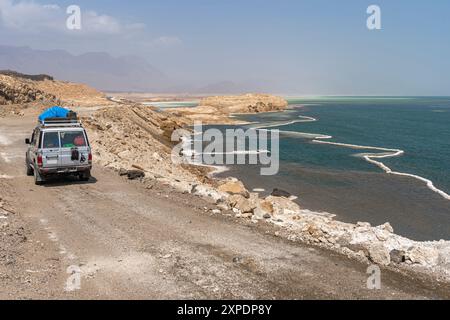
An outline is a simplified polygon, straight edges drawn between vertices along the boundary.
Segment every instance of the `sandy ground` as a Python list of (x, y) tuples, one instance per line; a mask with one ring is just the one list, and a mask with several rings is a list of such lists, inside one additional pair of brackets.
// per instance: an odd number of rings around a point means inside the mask
[[(0, 221), (8, 225), (1, 228), (0, 275), (0, 299), (73, 299), (77, 298), (96, 299), (203, 299), (207, 298), (282, 299), (399, 299), (450, 298), (448, 288), (444, 288), (388, 271), (382, 271), (382, 289), (378, 290), (367, 290), (367, 266), (330, 252), (286, 241), (274, 236), (275, 227), (234, 220), (230, 217), (209, 214), (204, 208), (210, 206), (206, 202), (189, 194), (181, 194), (160, 185), (148, 189), (138, 182), (129, 181), (112, 171), (95, 166), (92, 180), (84, 184), (74, 180), (58, 180), (43, 186), (35, 186), (32, 177), (25, 177), (24, 155), (26, 147), (23, 141), (32, 131), (35, 117), (0, 118), (0, 194), (7, 202), (13, 212)], [(68, 291), (67, 280), (77, 276), (81, 270), (80, 290)]]

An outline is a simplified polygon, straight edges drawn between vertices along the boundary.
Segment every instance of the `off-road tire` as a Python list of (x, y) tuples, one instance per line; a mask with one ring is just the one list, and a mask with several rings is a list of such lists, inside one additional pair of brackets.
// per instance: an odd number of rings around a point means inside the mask
[(33, 172), (34, 172), (34, 175), (35, 185), (43, 185), (45, 181), (43, 177), (40, 174), (38, 170), (35, 165)]
[(34, 174), (33, 169), (32, 169), (28, 160), (28, 156), (26, 154), (26, 162), (25, 160), (26, 166), (26, 175), (29, 176), (33, 176)]
[(92, 177), (91, 176), (90, 170), (88, 171), (87, 171), (79, 175), (80, 182), (81, 181), (90, 181), (88, 180)]

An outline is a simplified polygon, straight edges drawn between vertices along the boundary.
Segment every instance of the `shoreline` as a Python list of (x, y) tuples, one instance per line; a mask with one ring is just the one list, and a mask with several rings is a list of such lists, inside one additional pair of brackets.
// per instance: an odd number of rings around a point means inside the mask
[[(239, 201), (246, 201), (241, 198), (236, 202), (235, 193), (230, 193), (231, 201), (230, 206), (237, 217), (249, 218), (256, 223), (261, 220), (265, 220), (292, 232), (287, 239), (298, 239), (302, 242), (326, 248), (354, 259), (368, 263), (374, 263), (391, 268), (398, 271), (404, 270), (427, 274), (433, 273), (439, 281), (450, 282), (450, 241), (414, 241), (396, 234), (388, 222), (377, 227), (373, 227), (370, 223), (362, 222), (355, 224), (334, 220), (335, 215), (324, 212), (314, 212), (300, 207), (291, 200), (285, 198), (275, 199), (271, 196), (259, 200), (259, 193), (251, 193), (250, 197), (254, 198), (255, 203), (251, 213), (245, 213), (249, 203), (239, 205)], [(261, 204), (269, 199), (273, 206), (278, 206), (279, 211), (269, 219), (261, 216)], [(228, 181), (241, 183), (239, 179), (233, 178), (227, 175), (225, 179), (218, 177), (220, 173), (214, 172), (210, 176), (220, 184)], [(295, 120), (287, 123), (317, 120), (308, 116), (303, 120)], [(394, 149), (380, 148), (376, 147), (376, 150), (394, 152)], [(353, 148), (366, 149), (375, 149), (364, 146), (352, 146)], [(258, 126), (253, 129), (263, 130), (269, 126)], [(309, 134), (320, 143), (325, 141), (317, 140), (319, 135)], [(332, 139), (328, 135), (326, 139)], [(396, 154), (401, 150), (395, 150)], [(381, 154), (375, 154), (375, 158)]]
[[(443, 198), (450, 201), (450, 195), (444, 191), (436, 187), (430, 179), (418, 175), (402, 172), (394, 171), (383, 163), (383, 162), (372, 159), (381, 159), (401, 156), (405, 154), (404, 150), (372, 146), (359, 145), (330, 141), (322, 141), (324, 140), (333, 139), (333, 136), (311, 133), (291, 131), (286, 131), (280, 130), (282, 133), (300, 135), (305, 137), (310, 136), (313, 143), (333, 145), (346, 148), (355, 149), (372, 150), (385, 151), (388, 153), (366, 153), (356, 154), (355, 156), (359, 157), (383, 170), (387, 174), (408, 177), (418, 180), (425, 183), (428, 189), (438, 194)], [(263, 125), (257, 126), (262, 122), (241, 122), (244, 120), (238, 120), (234, 123), (206, 123), (203, 125), (234, 125), (236, 126), (243, 125), (247, 126), (252, 125), (257, 125), (250, 128), (259, 131), (274, 127), (279, 127), (297, 123), (310, 122), (314, 122), (319, 121), (312, 117), (299, 115), (302, 120), (293, 120), (271, 125)], [(234, 121), (234, 116), (245, 115), (249, 115), (249, 113), (232, 113), (227, 116)], [(288, 110), (282, 111), (271, 111), (263, 112), (264, 114), (281, 112), (282, 114)], [(223, 173), (220, 168), (217, 173), (215, 172), (211, 175)], [(216, 170), (221, 167), (213, 166), (209, 166)], [(229, 169), (223, 169), (224, 172), (229, 171)], [(262, 113), (253, 113), (256, 114), (262, 114)]]
[[(368, 162), (375, 165), (383, 170), (385, 173), (394, 175), (410, 177), (425, 183), (430, 190), (438, 194), (447, 200), (450, 200), (450, 195), (444, 191), (437, 188), (431, 180), (414, 174), (394, 171), (390, 168), (380, 161), (373, 160), (373, 158), (377, 159), (381, 159), (402, 156), (405, 152), (399, 149), (393, 149), (381, 147), (350, 144), (330, 141), (322, 141), (325, 140), (333, 139), (333, 136), (318, 134), (301, 132), (291, 131), (279, 131), (281, 132), (291, 134), (296, 134), (304, 136), (312, 136), (312, 142), (315, 143), (333, 145), (346, 148), (356, 149), (371, 150), (385, 151), (389, 153), (380, 153), (376, 154), (372, 153), (366, 153), (358, 154), (355, 156), (362, 158)], [(297, 123), (308, 122), (316, 122), (318, 119), (306, 116), (298, 116), (305, 120), (295, 120), (289, 121), (283, 124), (278, 124), (270, 126), (257, 126), (252, 129), (263, 130), (273, 127), (279, 127)]]
[[(381, 159), (401, 156), (405, 154), (404, 150), (372, 146), (359, 145), (330, 141), (322, 141), (325, 140), (333, 139), (333, 136), (320, 134), (292, 131), (286, 131), (280, 130), (282, 133), (306, 136), (310, 136), (313, 143), (333, 145), (346, 148), (355, 149), (372, 150), (385, 151), (388, 153), (366, 153), (356, 154), (355, 156), (359, 157), (383, 170), (386, 174), (390, 174), (400, 176), (410, 177), (425, 183), (430, 190), (438, 194), (447, 200), (450, 200), (450, 194), (436, 187), (431, 180), (418, 175), (402, 172), (394, 171), (382, 162), (373, 159)], [(293, 120), (270, 125), (260, 125), (262, 122), (251, 122), (240, 120), (235, 120), (236, 116), (255, 114), (285, 113), (288, 109), (282, 111), (278, 110), (255, 113), (231, 113), (226, 116), (234, 122), (228, 122), (220, 123), (212, 122), (203, 124), (208, 126), (215, 125), (233, 125), (237, 126), (242, 125), (248, 126), (251, 125), (257, 125), (249, 128), (250, 130), (267, 131), (271, 131), (266, 129), (274, 127), (281, 127), (297, 123), (310, 122), (317, 122), (318, 120), (312, 117), (300, 115), (301, 120)], [(217, 169), (221, 166), (209, 166), (218, 171), (217, 175), (230, 169)], [(184, 108), (173, 108), (173, 110), (182, 109)], [(198, 107), (192, 107), (193, 110)]]

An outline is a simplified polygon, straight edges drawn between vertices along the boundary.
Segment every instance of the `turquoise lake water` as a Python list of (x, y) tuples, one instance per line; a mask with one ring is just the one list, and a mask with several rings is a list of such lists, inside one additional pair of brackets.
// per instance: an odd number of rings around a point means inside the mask
[[(393, 158), (376, 159), (395, 171), (416, 175), (431, 180), (438, 189), (450, 195), (450, 97), (387, 98), (373, 97), (326, 97), (324, 98), (289, 99), (290, 109), (286, 112), (239, 116), (245, 120), (267, 124), (282, 131), (280, 143), (280, 172), (275, 177), (260, 177), (257, 168), (233, 166), (228, 174), (242, 176), (251, 187), (265, 187), (269, 191), (274, 187), (281, 187), (300, 197), (300, 203), (307, 208), (336, 213), (339, 219), (351, 222), (368, 221), (375, 224), (390, 221), (398, 233), (419, 240), (450, 239), (450, 201), (428, 188), (424, 182), (413, 178), (388, 175), (380, 168), (355, 155), (363, 153), (387, 153), (382, 151), (349, 148), (335, 145), (312, 143), (312, 138), (288, 133), (297, 132), (333, 136), (325, 141), (364, 146), (404, 150), (404, 154)], [(296, 123), (285, 125), (280, 124), (301, 119), (306, 116), (318, 121)]]
[[(277, 127), (281, 130), (322, 134), (334, 137), (330, 141), (342, 143), (396, 149), (400, 149), (406, 152), (402, 156), (384, 159), (381, 161), (394, 170), (422, 176), (432, 180), (438, 188), (450, 193), (450, 98), (331, 98), (326, 99), (300, 100), (290, 100), (291, 107), (307, 105), (299, 109), (273, 115), (267, 114), (261, 117), (266, 121), (285, 119), (289, 120), (294, 119), (300, 115), (316, 118), (318, 122), (300, 123)], [(381, 171), (377, 167), (351, 155), (363, 152), (375, 152), (370, 150), (358, 150), (336, 146), (299, 143), (297, 138), (283, 138), (281, 144), (281, 160), (285, 161), (346, 170)]]

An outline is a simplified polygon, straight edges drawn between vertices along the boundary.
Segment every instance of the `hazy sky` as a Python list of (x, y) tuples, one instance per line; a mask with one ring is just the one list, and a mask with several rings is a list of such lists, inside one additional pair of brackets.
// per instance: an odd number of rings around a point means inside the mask
[[(132, 54), (141, 56), (172, 78), (199, 85), (226, 80), (242, 83), (262, 84), (275, 93), (331, 94), (450, 95), (450, 0), (388, 0), (384, 1), (348, 0), (343, 1), (327, 0), (239, 0), (178, 0), (151, 1), (82, 0), (61, 1), (53, 0), (0, 0), (0, 44), (15, 45), (26, 45), (39, 49), (64, 49), (74, 53), (105, 51), (115, 56)], [(80, 5), (82, 12), (82, 30), (70, 31), (65, 28), (66, 7), (72, 4)], [(381, 6), (382, 30), (369, 31), (366, 26), (367, 8), (371, 3)]]

